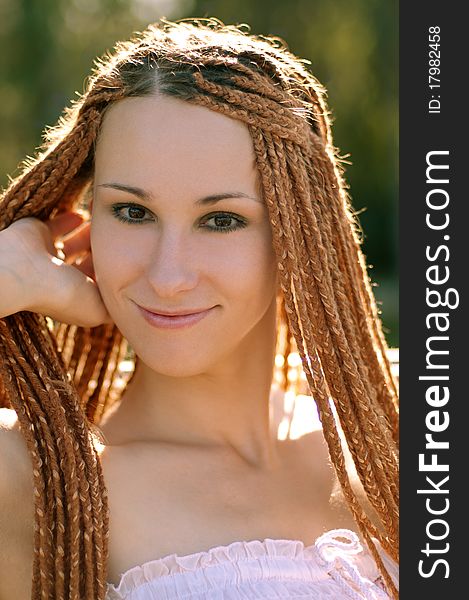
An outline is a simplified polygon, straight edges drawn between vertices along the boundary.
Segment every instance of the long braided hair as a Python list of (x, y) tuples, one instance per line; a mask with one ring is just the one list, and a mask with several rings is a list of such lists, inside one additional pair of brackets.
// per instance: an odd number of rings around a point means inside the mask
[[(287, 366), (289, 354), (295, 350), (301, 357), (301, 365), (310, 393), (316, 403), (331, 458), (346, 501), (393, 597), (398, 594), (378, 551), (378, 543), (398, 562), (398, 395), (379, 316), (361, 248), (360, 229), (345, 188), (342, 167), (332, 140), (324, 88), (280, 39), (251, 35), (245, 26), (226, 26), (216, 19), (194, 19), (171, 22), (163, 18), (97, 62), (84, 94), (67, 108), (56, 127), (48, 130), (36, 159), (25, 162), (21, 173), (3, 193), (0, 206), (0, 230), (23, 217), (52, 218), (61, 211), (87, 205), (93, 173), (94, 147), (106, 108), (123, 98), (161, 93), (184, 99), (246, 123), (253, 141), (262, 194), (269, 211), (281, 291), (278, 312), (278, 343)], [(118, 367), (130, 348), (115, 324), (86, 328), (56, 322), (26, 310), (0, 320), (0, 405), (15, 410), (33, 462), (35, 519), (32, 599), (103, 600), (105, 596), (109, 525), (108, 502), (94, 430), (127, 384)], [(373, 519), (352, 487), (340, 435), (344, 438), (373, 514)]]

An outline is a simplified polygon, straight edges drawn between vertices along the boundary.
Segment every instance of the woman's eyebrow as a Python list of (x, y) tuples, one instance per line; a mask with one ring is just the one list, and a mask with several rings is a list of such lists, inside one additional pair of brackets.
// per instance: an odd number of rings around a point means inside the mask
[[(245, 192), (234, 191), (236, 192), (228, 192), (210, 195), (200, 199), (196, 200), (195, 205), (212, 205), (224, 199), (235, 198), (246, 198), (262, 204), (261, 200), (257, 198), (244, 193)], [(150, 202), (154, 201), (154, 196), (149, 192), (141, 188), (113, 182), (107, 183), (100, 184), (96, 187), (112, 188), (132, 194), (145, 201)]]

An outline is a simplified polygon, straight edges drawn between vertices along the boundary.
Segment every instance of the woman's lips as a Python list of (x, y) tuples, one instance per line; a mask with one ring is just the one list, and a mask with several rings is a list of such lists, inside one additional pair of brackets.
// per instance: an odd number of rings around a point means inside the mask
[(138, 305), (137, 305), (142, 315), (148, 323), (155, 327), (163, 329), (177, 329), (190, 327), (204, 318), (211, 312), (214, 307), (197, 313), (188, 314), (184, 315), (172, 316), (163, 315), (151, 312)]

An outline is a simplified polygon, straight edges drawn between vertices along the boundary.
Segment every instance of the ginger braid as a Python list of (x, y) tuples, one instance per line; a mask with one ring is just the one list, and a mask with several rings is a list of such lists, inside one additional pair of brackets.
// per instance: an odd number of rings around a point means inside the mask
[[(346, 297), (353, 298), (353, 302), (347, 302), (347, 306), (353, 310), (358, 332), (362, 342), (356, 349), (361, 350), (366, 350), (364, 357), (364, 365), (373, 365), (370, 374), (373, 379), (376, 391), (382, 395), (380, 403), (392, 425), (394, 441), (398, 443), (398, 415), (396, 409), (397, 390), (391, 374), (389, 361), (384, 360), (386, 383), (392, 390), (392, 394), (387, 393), (387, 386), (380, 392), (377, 376), (380, 371), (377, 355), (373, 348), (372, 341), (374, 339), (383, 361), (386, 354), (385, 344), (381, 328), (376, 325), (377, 313), (365, 312), (370, 303), (371, 292), (369, 286), (369, 280), (363, 260), (363, 256), (359, 255), (359, 261), (350, 259), (355, 255), (350, 250), (352, 243), (356, 243), (353, 235), (347, 238), (347, 227), (350, 228), (349, 222), (342, 217), (343, 211), (334, 203), (325, 203), (322, 193), (318, 197), (324, 219), (328, 221), (333, 217), (333, 223), (325, 225), (332, 236), (331, 226), (336, 231), (339, 241), (337, 252), (339, 259), (338, 269), (332, 273), (347, 272), (350, 276), (344, 280), (347, 287)], [(319, 156), (314, 165), (310, 159), (307, 164), (308, 172), (323, 180), (323, 172), (327, 170), (331, 173), (331, 177), (325, 183), (328, 199), (332, 192), (332, 166), (329, 160), (322, 160)], [(351, 285), (357, 274), (364, 280), (366, 293), (361, 289)], [(368, 333), (370, 324), (372, 328), (372, 337)], [(293, 159), (296, 155), (290, 154)]]
[[(18, 415), (23, 431), (28, 431), (27, 439), (33, 458), (36, 527), (35, 536), (35, 555), (33, 584), (38, 586), (44, 597), (64, 597), (69, 593), (84, 597), (96, 594), (95, 583), (101, 579), (104, 565), (103, 556), (103, 540), (99, 537), (100, 527), (94, 528), (101, 520), (102, 504), (100, 496), (92, 489), (97, 485), (93, 467), (96, 457), (92, 456), (89, 442), (77, 402), (68, 391), (69, 385), (48, 361), (40, 361), (39, 352), (45, 356), (48, 344), (47, 333), (39, 338), (38, 315), (15, 314), (17, 335), (8, 336), (2, 335), (8, 361), (4, 368), (11, 367), (11, 375), (6, 381), (7, 394)], [(86, 534), (82, 542), (84, 547), (81, 551), (86, 559), (86, 582), (80, 583), (82, 568), (78, 559), (80, 549), (81, 533), (84, 529)], [(69, 572), (63, 568), (63, 561), (69, 558), (70, 565)], [(39, 592), (33, 588), (33, 597), (39, 597)], [(29, 331), (34, 331), (38, 339), (33, 339)], [(49, 496), (53, 488), (54, 496)], [(65, 510), (68, 517), (63, 518)]]
[[(11, 405), (17, 413), (22, 432), (28, 431), (26, 439), (33, 463), (35, 509), (35, 526), (32, 598), (104, 598), (105, 582), (108, 551), (107, 544), (107, 497), (103, 495), (104, 483), (102, 472), (77, 392), (70, 384), (68, 371), (56, 342), (42, 317), (24, 311), (0, 321), (2, 344), (1, 376), (4, 392), (1, 405)], [(85, 161), (98, 131), (101, 114), (89, 99), (76, 113), (76, 126), (55, 147), (49, 148), (23, 176), (9, 188), (2, 199), (1, 219), (3, 228), (22, 216), (46, 217), (60, 210), (58, 200), (62, 199), (69, 184), (77, 185), (73, 179)], [(98, 355), (106, 327), (94, 328), (94, 350)], [(83, 342), (78, 334), (74, 350), (75, 356), (83, 353)], [(112, 336), (119, 340), (121, 336), (114, 326)], [(102, 102), (103, 94), (94, 101)]]
[[(48, 131), (42, 151), (5, 190), (0, 205), (0, 230), (25, 215), (47, 220), (62, 210), (84, 204), (92, 181), (94, 148), (106, 108), (125, 97), (150, 95), (156, 92), (178, 97), (244, 122), (250, 131), (256, 156), (260, 185), (269, 213), (281, 285), (278, 321), (283, 336), (284, 386), (288, 386), (288, 355), (297, 348), (309, 389), (317, 405), (330, 455), (346, 500), (392, 596), (398, 594), (376, 547), (378, 541), (393, 558), (398, 560), (398, 412), (397, 385), (391, 372), (387, 347), (357, 233), (358, 224), (353, 216), (332, 138), (324, 88), (280, 41), (251, 35), (213, 19), (174, 23), (162, 20), (128, 42), (117, 44), (115, 52), (98, 62), (84, 95), (67, 110), (56, 127)], [(85, 328), (56, 323), (33, 313), (21, 312), (0, 320), (0, 406), (11, 406), (15, 410), (32, 459), (34, 481), (35, 525), (32, 600), (59, 598), (104, 600), (108, 554), (109, 514), (107, 495), (93, 429), (117, 399), (123, 387), (118, 367), (130, 348), (115, 325)], [(346, 469), (341, 430), (374, 515), (367, 514), (353, 488)]]
[[(339, 480), (342, 485), (347, 498), (350, 502), (350, 487), (349, 479), (346, 473), (343, 463), (343, 454), (341, 448), (337, 445), (338, 437), (334, 431), (335, 443), (335, 450), (334, 447), (334, 438), (328, 438), (328, 432), (329, 422), (324, 420), (324, 416), (322, 414), (323, 427), (329, 446), (334, 463), (338, 469)], [(294, 260), (299, 260), (299, 264), (305, 265), (307, 260), (307, 255), (302, 256), (303, 252), (296, 252), (293, 246), (292, 240), (297, 239), (295, 231), (288, 240), (280, 240), (281, 247), (290, 246), (291, 250), (287, 251), (286, 258), (290, 257)], [(326, 337), (322, 350), (328, 347), (333, 351), (330, 342), (327, 338), (328, 330), (324, 323), (324, 319), (321, 319), (320, 310), (318, 313), (309, 317), (309, 322), (314, 322), (319, 337), (324, 330)], [(387, 520), (386, 507), (383, 501), (376, 507), (376, 502), (373, 502), (375, 495), (379, 495), (380, 490), (379, 486), (370, 492), (370, 486), (365, 484), (368, 483), (362, 481), (373, 506), (378, 509), (380, 516), (383, 520)], [(309, 292), (302, 291), (304, 293), (297, 293), (296, 299), (299, 305), (299, 309), (302, 313), (302, 308), (308, 314), (308, 307), (319, 307), (320, 303), (317, 296), (311, 298), (311, 302), (307, 303), (303, 306), (304, 300), (308, 300)], [(366, 525), (378, 539), (381, 537), (374, 526), (370, 523), (368, 518), (364, 515), (362, 511), (358, 512), (354, 501), (351, 507), (359, 525)], [(347, 439), (350, 434), (348, 424), (354, 425), (357, 419), (354, 415), (346, 414), (344, 421), (344, 429)], [(265, 171), (265, 183), (267, 187), (263, 189), (269, 190), (269, 182), (278, 182), (280, 178), (273, 175), (267, 168), (262, 171), (263, 177)], [(287, 308), (287, 312), (294, 315), (294, 311), (289, 311), (288, 306), (293, 300), (293, 296), (288, 287), (281, 285), (286, 297)], [(282, 214), (281, 210), (277, 208), (278, 211), (277, 218), (285, 221), (280, 229), (283, 231), (288, 230), (287, 224), (291, 217), (287, 214)], [(341, 371), (333, 364), (329, 365), (332, 371), (333, 382), (341, 379)], [(317, 386), (313, 393), (314, 398), (318, 401), (320, 397), (324, 399), (324, 390), (318, 390)], [(393, 555), (396, 549), (392, 546), (390, 547), (387, 539), (382, 539), (383, 544)], [(304, 332), (305, 345), (308, 347), (310, 340), (309, 330), (305, 329)], [(359, 464), (368, 467), (368, 457), (358, 454), (361, 456)], [(351, 433), (356, 438), (360, 432), (355, 425), (355, 428)], [(270, 192), (272, 197), (275, 195), (274, 186), (270, 183)], [(321, 414), (324, 409), (324, 402), (318, 402)], [(321, 354), (321, 361), (326, 364), (327, 355)], [(369, 539), (368, 532), (361, 527), (364, 537)], [(357, 460), (357, 456), (352, 445), (351, 449), (353, 457)], [(264, 152), (268, 155), (269, 151), (264, 144)], [(388, 499), (392, 505), (394, 503), (387, 492)], [(367, 448), (362, 446), (361, 451), (366, 453)], [(341, 389), (337, 386), (334, 390), (340, 393)], [(284, 268), (279, 271), (284, 274), (287, 269)], [(374, 551), (378, 565), (380, 560)], [(296, 327), (292, 327), (294, 333), (298, 331)], [(326, 401), (326, 411), (330, 410)], [(317, 381), (317, 373), (315, 377), (313, 381)], [(386, 485), (382, 486), (386, 492)], [(301, 278), (298, 283), (301, 287)], [(304, 353), (301, 357), (305, 360)], [(340, 414), (340, 403), (339, 405), (339, 416)], [(392, 524), (388, 529), (392, 529)], [(396, 542), (392, 540), (393, 545)], [(361, 472), (359, 468), (359, 476)], [(329, 370), (324, 368), (324, 371)], [(340, 464), (342, 467), (338, 468)]]
[[(331, 291), (337, 295), (337, 305), (339, 310), (343, 311), (344, 316), (341, 321), (347, 334), (348, 339), (354, 339), (351, 326), (354, 322), (353, 317), (350, 313), (350, 308), (354, 306), (348, 299), (351, 295), (349, 291), (351, 287), (350, 282), (345, 281), (348, 289), (347, 291), (343, 289), (343, 283), (340, 274), (345, 272), (344, 266), (337, 261), (337, 255), (336, 250), (333, 246), (329, 254), (332, 261), (331, 268), (327, 270), (332, 280), (331, 287)], [(332, 234), (330, 225), (327, 221), (328, 213), (333, 212), (323, 210), (323, 220), (319, 226), (311, 219), (309, 212), (304, 213), (302, 204), (298, 202), (304, 192), (304, 188), (299, 185), (295, 196), (297, 200), (296, 210), (293, 214), (299, 228), (303, 224), (304, 235), (309, 251), (307, 254), (318, 253), (318, 249), (313, 246), (313, 239), (321, 239), (321, 232), (326, 232), (332, 239)], [(365, 361), (359, 357), (360, 346), (352, 345), (345, 353), (346, 358), (351, 353), (355, 357), (358, 367), (369, 370)], [(287, 147), (287, 155), (290, 161), (295, 161), (296, 156), (292, 148)], [(357, 324), (355, 320), (357, 332), (363, 331), (363, 324)], [(320, 199), (321, 195), (317, 194), (318, 207), (321, 208), (322, 202)], [(295, 175), (292, 171), (288, 178), (295, 182)], [(367, 390), (367, 395), (375, 393), (372, 387)], [(318, 278), (318, 284), (322, 286), (323, 278)], [(319, 256), (327, 256), (326, 252), (319, 252)], [(286, 176), (286, 168), (282, 174)], [(332, 206), (332, 201), (328, 203)], [(364, 394), (360, 393), (360, 397)], [(397, 470), (395, 474), (397, 477)]]

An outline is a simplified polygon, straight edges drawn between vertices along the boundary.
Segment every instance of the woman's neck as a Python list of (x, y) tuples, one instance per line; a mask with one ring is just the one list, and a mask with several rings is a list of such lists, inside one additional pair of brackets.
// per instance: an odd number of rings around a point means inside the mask
[(101, 425), (104, 434), (110, 445), (120, 445), (136, 443), (167, 443), (188, 446), (201, 446), (230, 449), (250, 464), (264, 468), (275, 467), (278, 461), (276, 432), (272, 430), (269, 408), (269, 401), (275, 357), (275, 305), (273, 305), (257, 325), (230, 356), (222, 357), (217, 365), (211, 365), (206, 372), (185, 377), (169, 377), (156, 372), (140, 361), (133, 379), (125, 391), (117, 408)]

